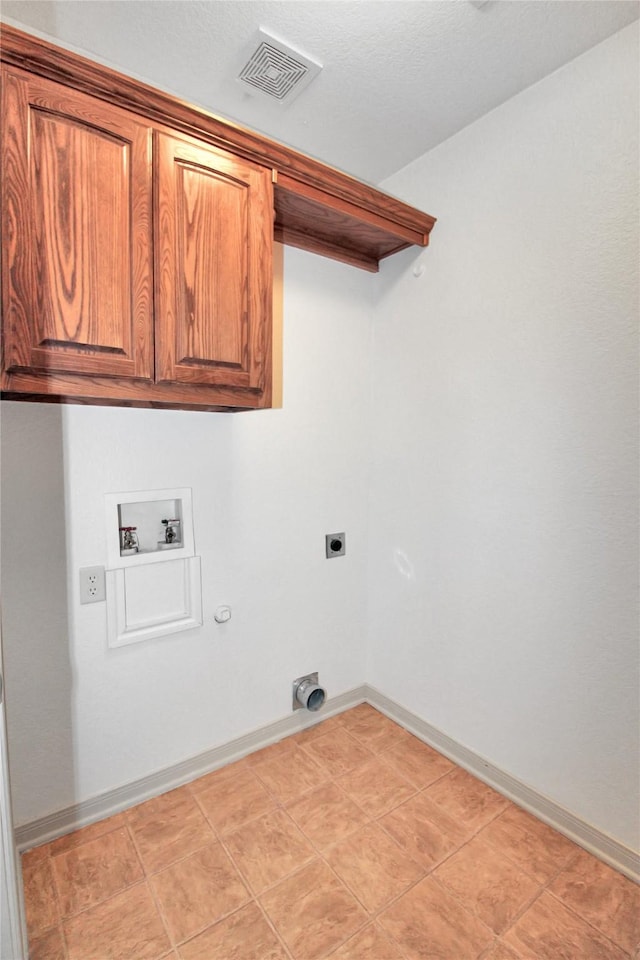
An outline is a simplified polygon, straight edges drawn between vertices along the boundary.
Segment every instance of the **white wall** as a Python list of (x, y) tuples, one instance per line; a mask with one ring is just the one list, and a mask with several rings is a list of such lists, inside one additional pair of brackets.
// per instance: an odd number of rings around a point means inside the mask
[(375, 336), (374, 466), (371, 508), (370, 635), (368, 681), (427, 721), (625, 844), (638, 845), (638, 730), (637, 512), (638, 138), (638, 30), (634, 24), (469, 127), (386, 182), (385, 188), (439, 217), (420, 279), (413, 275), (410, 255), (387, 262), (381, 277)]
[[(3, 615), (15, 814), (18, 825), (127, 783), (290, 714), (292, 679), (315, 669), (331, 697), (363, 682), (367, 536), (369, 365), (371, 275), (289, 248), (285, 253), (284, 410), (226, 414), (15, 403), (2, 403)], [(106, 604), (78, 605), (78, 568), (106, 562), (104, 493), (192, 486), (196, 548), (202, 559), (205, 626), (171, 637), (112, 650), (106, 647)], [(328, 562), (325, 557), (324, 534), (347, 530), (347, 556)], [(232, 621), (220, 627), (212, 619), (218, 604), (231, 604)]]

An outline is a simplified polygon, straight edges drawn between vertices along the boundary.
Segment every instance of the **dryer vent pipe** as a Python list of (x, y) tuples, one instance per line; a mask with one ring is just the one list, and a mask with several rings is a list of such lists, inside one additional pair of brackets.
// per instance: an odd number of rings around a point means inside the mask
[(326, 691), (318, 683), (318, 672), (296, 679), (293, 684), (293, 710), (302, 709), (307, 709), (311, 711), (317, 711), (322, 707), (326, 699)]

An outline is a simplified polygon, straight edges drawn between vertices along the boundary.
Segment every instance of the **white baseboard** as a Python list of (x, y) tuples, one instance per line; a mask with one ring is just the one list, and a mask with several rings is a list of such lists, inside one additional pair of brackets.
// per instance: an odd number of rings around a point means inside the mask
[(319, 716), (299, 711), (211, 750), (91, 799), (68, 807), (16, 828), (16, 842), (20, 851), (39, 845), (189, 782), (253, 752), (366, 701), (457, 764), (612, 867), (636, 882), (640, 882), (640, 855), (451, 738), (369, 685), (364, 684), (329, 700)]
[(629, 878), (640, 884), (640, 855), (564, 808), (559, 804), (499, 768), (409, 711), (371, 686), (366, 685), (365, 699), (374, 707), (500, 793)]

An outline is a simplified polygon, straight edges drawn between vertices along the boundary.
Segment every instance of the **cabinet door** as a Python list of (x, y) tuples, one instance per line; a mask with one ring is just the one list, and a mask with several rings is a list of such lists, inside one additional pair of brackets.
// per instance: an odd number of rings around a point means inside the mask
[(151, 128), (132, 114), (62, 86), (12, 69), (3, 73), (3, 334), (5, 374), (24, 372), (153, 378), (151, 207)]
[(158, 132), (156, 151), (156, 379), (160, 381), (262, 390), (265, 385), (271, 351), (273, 205), (271, 171), (200, 142)]

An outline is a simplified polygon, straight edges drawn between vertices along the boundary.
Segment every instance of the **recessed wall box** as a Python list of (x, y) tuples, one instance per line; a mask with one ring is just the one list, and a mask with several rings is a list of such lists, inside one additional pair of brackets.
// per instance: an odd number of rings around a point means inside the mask
[(193, 529), (191, 488), (173, 488), (157, 490), (106, 494), (107, 548), (109, 570), (169, 560), (184, 559), (194, 556), (195, 552)]

